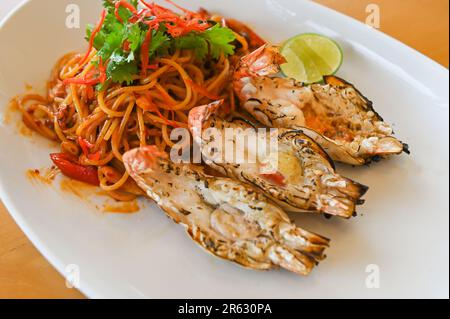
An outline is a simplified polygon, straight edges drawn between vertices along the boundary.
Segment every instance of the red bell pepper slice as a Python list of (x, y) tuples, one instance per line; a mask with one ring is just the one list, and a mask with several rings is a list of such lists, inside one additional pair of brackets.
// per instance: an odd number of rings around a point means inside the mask
[(98, 168), (91, 166), (83, 166), (75, 163), (70, 155), (62, 153), (58, 154), (51, 154), (50, 158), (63, 174), (70, 178), (95, 186), (99, 186), (100, 184), (98, 177)]

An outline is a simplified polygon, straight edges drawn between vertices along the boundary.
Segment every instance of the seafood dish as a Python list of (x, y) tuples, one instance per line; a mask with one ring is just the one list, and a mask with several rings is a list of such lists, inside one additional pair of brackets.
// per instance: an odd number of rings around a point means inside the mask
[[(167, 6), (144, 0), (105, 0), (98, 22), (86, 28), (87, 51), (68, 53), (59, 59), (50, 74), (45, 95), (31, 92), (13, 98), (11, 102), (22, 116), (22, 121), (28, 128), (58, 145), (58, 151), (49, 155), (52, 171), (76, 181), (96, 187), (111, 200), (121, 203), (133, 203), (146, 198), (156, 203), (175, 223), (183, 225), (193, 241), (213, 255), (251, 269), (262, 270), (282, 268), (300, 275), (308, 275), (324, 257), (331, 240), (295, 224), (293, 218), (303, 214), (329, 222), (325, 217), (334, 217), (344, 223), (352, 223), (363, 206), (369, 187), (341, 175), (334, 162), (370, 168), (368, 164), (409, 151), (409, 147), (394, 136), (393, 128), (375, 111), (373, 103), (351, 84), (335, 75), (342, 62), (342, 52), (336, 42), (321, 35), (302, 34), (281, 46), (271, 45), (245, 23), (201, 9), (192, 11), (167, 0)], [(305, 70), (301, 71), (299, 62), (303, 49), (315, 52), (309, 58), (318, 60), (302, 64)], [(282, 54), (291, 41), (298, 41), (297, 52)], [(313, 66), (318, 78), (312, 82), (305, 69)]]
[(295, 226), (282, 209), (271, 203), (261, 194), (255, 191), (250, 187), (236, 180), (205, 175), (202, 168), (189, 164), (173, 164), (166, 153), (153, 146), (135, 149), (125, 154), (124, 161), (130, 174), (155, 202), (177, 223), (184, 225), (189, 236), (204, 249), (214, 255), (252, 269), (267, 270), (278, 267), (303, 275), (308, 275), (316, 263), (324, 258), (324, 251), (329, 244), (329, 240)]
[(242, 59), (234, 75), (234, 88), (244, 108), (263, 124), (272, 127), (295, 129), (301, 129), (323, 147), (334, 160), (353, 165), (362, 165), (379, 158), (408, 151), (408, 146), (392, 136), (393, 130), (374, 109), (372, 103), (365, 97), (351, 84), (335, 76), (325, 76), (323, 84), (304, 85), (293, 79), (279, 76), (280, 66), (285, 60), (280, 54), (277, 47), (265, 45), (258, 49)]
[[(263, 144), (269, 144), (267, 140), (242, 145), (245, 149), (242, 153), (246, 153), (248, 158), (253, 157), (247, 153), (252, 153), (256, 161), (243, 161), (239, 164), (235, 161), (227, 162), (221, 159), (217, 161), (211, 159), (209, 150), (213, 149), (218, 138), (212, 134), (201, 134), (210, 128), (216, 128), (224, 139), (225, 136), (224, 130), (232, 128), (235, 133), (220, 145), (224, 148), (228, 145), (239, 145), (239, 140), (244, 141), (246, 132), (254, 133), (253, 126), (241, 118), (233, 117), (227, 120), (218, 115), (220, 102), (192, 109), (189, 116), (189, 124), (194, 137), (201, 146), (207, 164), (224, 175), (235, 178), (252, 185), (276, 202), (286, 210), (296, 212), (318, 212), (348, 218), (352, 217), (355, 213), (356, 205), (363, 202), (361, 198), (369, 188), (336, 174), (333, 162), (322, 148), (300, 130), (275, 130), (277, 145), (276, 154), (254, 154), (260, 152), (264, 149), (256, 146)], [(270, 139), (270, 133), (262, 138)], [(226, 153), (226, 149), (222, 149), (222, 154)]]

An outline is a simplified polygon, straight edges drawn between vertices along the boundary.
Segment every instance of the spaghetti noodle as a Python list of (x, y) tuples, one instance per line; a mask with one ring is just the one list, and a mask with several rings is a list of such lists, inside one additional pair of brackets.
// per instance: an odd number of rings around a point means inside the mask
[[(28, 94), (16, 99), (22, 113), (24, 124), (46, 138), (59, 142), (61, 146), (61, 154), (52, 154), (52, 160), (65, 175), (100, 187), (114, 198), (121, 201), (129, 201), (143, 193), (129, 177), (122, 162), (122, 155), (132, 148), (154, 144), (163, 150), (174, 145), (169, 136), (173, 128), (187, 128), (187, 115), (192, 108), (222, 98), (231, 109), (235, 107), (235, 103), (231, 81), (233, 67), (238, 57), (249, 52), (251, 42), (238, 29), (232, 30), (236, 35), (236, 50), (234, 55), (227, 56), (222, 52), (217, 59), (210, 57), (200, 61), (192, 49), (175, 49), (162, 56), (154, 57), (150, 62), (148, 55), (143, 55), (147, 60), (141, 64), (145, 69), (134, 75), (131, 84), (105, 82), (105, 69), (107, 61), (103, 61), (93, 46), (95, 36), (100, 30), (105, 17), (104, 10), (100, 22), (92, 33), (88, 51), (84, 54), (74, 53), (65, 54), (56, 64), (49, 79), (46, 96)], [(208, 16), (209, 21), (226, 22), (222, 17)], [(125, 1), (117, 1), (114, 14), (120, 6), (125, 6)], [(137, 18), (136, 11), (132, 8), (133, 18)], [(95, 85), (102, 83), (102, 89)], [(204, 10), (201, 16), (207, 16)]]

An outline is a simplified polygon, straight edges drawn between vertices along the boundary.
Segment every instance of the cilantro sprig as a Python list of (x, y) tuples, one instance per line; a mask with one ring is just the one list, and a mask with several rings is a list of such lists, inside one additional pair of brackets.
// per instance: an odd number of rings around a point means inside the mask
[(221, 53), (224, 53), (226, 56), (234, 54), (234, 46), (229, 44), (235, 40), (235, 35), (230, 29), (222, 27), (217, 24), (202, 33), (193, 32), (185, 36), (175, 39), (175, 47), (182, 49), (190, 49), (194, 50), (198, 59), (204, 59), (209, 54), (214, 59), (218, 59)]
[[(149, 49), (148, 56), (150, 61), (156, 58), (166, 56), (172, 53), (177, 49), (187, 49), (194, 50), (197, 60), (218, 59), (222, 53), (226, 56), (233, 55), (235, 48), (233, 44), (235, 40), (234, 34), (230, 29), (208, 21), (209, 27), (203, 31), (191, 31), (176, 37), (167, 30), (174, 27), (173, 23), (163, 21), (157, 24), (158, 28), (150, 30), (149, 21), (156, 21), (157, 15), (145, 15), (137, 19), (132, 19), (134, 15), (129, 9), (123, 6), (116, 6), (116, 1), (104, 0), (103, 4), (106, 11), (106, 16), (100, 30), (95, 34), (93, 46), (97, 51), (99, 61), (103, 61), (106, 68), (107, 83), (132, 84), (134, 77), (141, 73), (141, 59), (143, 47)], [(85, 39), (90, 40), (95, 26), (88, 24)], [(142, 46), (148, 32), (152, 32), (151, 41), (148, 46)], [(127, 0), (133, 7), (137, 8), (138, 0)], [(158, 7), (160, 11), (169, 9)], [(103, 82), (99, 88), (103, 88)]]

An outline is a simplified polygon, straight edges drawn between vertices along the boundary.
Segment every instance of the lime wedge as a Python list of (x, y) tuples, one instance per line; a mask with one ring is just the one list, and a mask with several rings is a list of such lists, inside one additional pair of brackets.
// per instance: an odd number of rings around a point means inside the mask
[(281, 66), (282, 72), (288, 77), (296, 79), (298, 81), (306, 83), (313, 83), (322, 81), (324, 75), (334, 75), (341, 66), (343, 59), (343, 52), (339, 45), (333, 40), (327, 37), (317, 34), (304, 34), (298, 35), (287, 41), (284, 45), (281, 50), (282, 55), (287, 59), (287, 63)]

